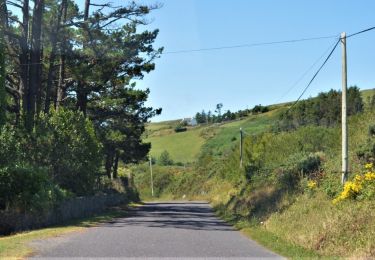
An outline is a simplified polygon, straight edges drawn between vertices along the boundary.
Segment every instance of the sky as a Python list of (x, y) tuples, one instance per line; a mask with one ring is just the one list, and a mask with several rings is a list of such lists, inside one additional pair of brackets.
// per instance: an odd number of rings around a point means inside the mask
[[(300, 95), (318, 68), (322, 63), (337, 39), (331, 38), (310, 41), (208, 51), (180, 53), (167, 53), (176, 51), (289, 40), (326, 36), (337, 36), (342, 32), (352, 33), (375, 26), (374, 12), (375, 8), (375, 0), (282, 0), (141, 0), (137, 2), (148, 4), (161, 3), (163, 7), (150, 13), (147, 19), (151, 22), (142, 29), (150, 30), (159, 29), (160, 33), (154, 44), (155, 48), (164, 47), (164, 54), (155, 60), (156, 69), (137, 82), (138, 88), (144, 89), (149, 88), (151, 92), (146, 105), (163, 109), (162, 114), (151, 121), (160, 121), (191, 117), (204, 109), (214, 111), (217, 103), (223, 103), (223, 111), (229, 110), (233, 112), (242, 109), (251, 108), (258, 104), (266, 105), (296, 100)], [(375, 88), (375, 30), (347, 39), (348, 73), (348, 86), (356, 85), (362, 89)], [(338, 46), (331, 58), (303, 96), (305, 98), (316, 95), (320, 92), (332, 89), (341, 89), (341, 46)], [(110, 0), (115, 4), (127, 2), (127, 0)], [(78, 5), (83, 8), (84, 0), (77, 0)], [(105, 0), (92, 1), (97, 4)]]
[[(151, 121), (161, 121), (193, 116), (202, 109), (214, 111), (217, 103), (223, 103), (223, 110), (236, 111), (240, 109), (251, 108), (258, 103), (264, 105), (296, 100), (320, 65), (324, 60), (323, 56), (335, 42), (335, 38), (284, 44), (188, 53), (164, 54), (155, 61), (156, 69), (145, 76), (143, 80), (137, 83), (139, 88), (149, 88), (151, 92), (147, 105), (163, 108), (163, 113)], [(352, 33), (375, 26), (373, 11), (375, 7), (375, 1), (371, 0), (366, 1), (318, 0), (311, 1), (287, 0), (281, 1), (257, 0), (162, 0), (163, 7), (152, 12), (148, 17), (151, 22), (146, 28), (150, 30), (158, 28), (160, 33), (154, 45), (165, 48), (164, 52), (237, 45), (264, 42), (338, 35), (342, 32)], [(356, 85), (362, 89), (375, 88), (375, 30), (348, 39), (347, 44), (348, 66), (348, 85)], [(314, 96), (320, 92), (332, 89), (341, 89), (341, 46), (338, 46), (332, 57), (305, 94), (304, 98)], [(321, 57), (320, 61), (306, 74), (307, 70)], [(143, 1), (143, 3), (154, 3), (154, 1)], [(304, 74), (304, 78), (295, 84)]]

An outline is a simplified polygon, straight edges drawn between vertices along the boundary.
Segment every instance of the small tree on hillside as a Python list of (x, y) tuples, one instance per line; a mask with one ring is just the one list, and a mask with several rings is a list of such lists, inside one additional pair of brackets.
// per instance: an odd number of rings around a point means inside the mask
[(169, 153), (166, 150), (162, 152), (159, 158), (159, 164), (163, 166), (173, 165), (171, 164), (173, 164), (173, 160), (171, 158)]

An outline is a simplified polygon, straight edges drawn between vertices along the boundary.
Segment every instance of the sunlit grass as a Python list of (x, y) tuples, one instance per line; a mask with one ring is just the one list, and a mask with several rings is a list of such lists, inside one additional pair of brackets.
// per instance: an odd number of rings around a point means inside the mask
[(151, 142), (151, 150), (150, 154), (154, 157), (158, 158), (162, 152), (166, 150), (170, 155), (173, 161), (185, 163), (194, 161), (200, 150), (205, 141), (205, 140), (200, 134), (201, 128), (192, 128), (185, 132), (175, 133), (174, 131), (167, 135), (155, 136), (148, 138), (143, 141), (147, 142)]

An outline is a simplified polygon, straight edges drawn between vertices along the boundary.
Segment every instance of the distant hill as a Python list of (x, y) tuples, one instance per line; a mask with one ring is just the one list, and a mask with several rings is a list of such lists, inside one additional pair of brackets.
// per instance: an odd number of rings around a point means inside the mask
[[(158, 158), (163, 151), (168, 151), (174, 161), (183, 163), (194, 162), (203, 146), (214, 148), (215, 153), (220, 154), (225, 153), (239, 137), (239, 129), (241, 128), (248, 134), (256, 134), (269, 129), (274, 121), (277, 117), (279, 112), (291, 105), (293, 102), (284, 103), (269, 105), (271, 111), (263, 114), (251, 115), (242, 119), (219, 124), (203, 125), (195, 127), (188, 127), (187, 132), (175, 133), (174, 128), (180, 123), (180, 119), (153, 123), (149, 123), (146, 128), (147, 129), (144, 140), (146, 142), (151, 142), (152, 147), (151, 152), (151, 156)], [(361, 90), (363, 101), (367, 102), (368, 98), (375, 94), (375, 89)]]

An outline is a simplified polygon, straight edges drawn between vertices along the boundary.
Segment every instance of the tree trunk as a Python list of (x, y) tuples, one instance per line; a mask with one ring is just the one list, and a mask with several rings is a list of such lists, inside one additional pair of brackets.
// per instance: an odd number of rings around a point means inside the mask
[(6, 7), (5, 0), (0, 0), (0, 127), (5, 124), (6, 118), (5, 119), (6, 107), (6, 101), (5, 94), (6, 96), (5, 83), (5, 50), (4, 29), (5, 31), (7, 21), (6, 20)]
[(20, 88), (23, 94), (23, 108), (25, 119), (25, 126), (28, 130), (30, 123), (28, 117), (30, 116), (29, 112), (31, 109), (30, 97), (29, 84), (28, 76), (29, 70), (29, 49), (28, 45), (29, 29), (29, 0), (24, 0), (23, 3), (22, 14), (23, 12), (22, 34), (19, 41), (20, 45), (20, 53), (19, 57), (20, 69)]
[[(85, 88), (85, 82), (80, 82), (77, 87), (77, 106), (79, 110), (83, 112), (84, 116), (86, 116), (87, 100), (87, 96), (88, 94), (86, 89)], [(84, 18), (84, 22), (83, 27), (85, 32), (86, 31), (88, 34), (88, 24), (87, 26), (88, 18), (89, 14), (90, 0), (85, 0)], [(88, 48), (87, 47), (84, 43), (83, 48), (84, 49)]]
[(119, 154), (120, 153), (116, 152), (114, 161), (113, 170), (113, 178), (116, 179), (118, 178), (118, 166), (119, 158)]
[(84, 84), (83, 82), (79, 82), (77, 88), (77, 102), (76, 106), (79, 111), (83, 112), (84, 116), (86, 117), (87, 104), (87, 94), (85, 89), (84, 88)]
[(40, 100), (41, 90), (40, 92), (42, 81), (42, 72), (41, 59), (42, 55), (41, 44), (41, 30), (43, 13), (44, 5), (44, 0), (35, 0), (34, 5), (33, 17), (32, 22), (31, 47), (30, 63), (29, 86), (29, 94), (28, 92), (29, 100), (29, 108), (27, 116), (27, 128), (29, 131), (33, 128), (34, 124), (37, 103), (36, 105), (36, 100)]
[(59, 9), (58, 15), (54, 29), (51, 33), (50, 40), (51, 38), (51, 46), (52, 46), (50, 55), (49, 60), (49, 67), (47, 79), (46, 94), (45, 104), (44, 111), (47, 114), (49, 111), (51, 101), (52, 91), (52, 87), (53, 81), (55, 77), (55, 68), (54, 64), (57, 56), (56, 52), (58, 39), (58, 35), (61, 27), (61, 19), (63, 15), (65, 12), (66, 7), (65, 6), (66, 0), (63, 0)]
[[(55, 107), (57, 111), (58, 111), (66, 95), (66, 91), (64, 83), (65, 77), (65, 64), (66, 38), (64, 33), (61, 44), (60, 57), (59, 74), (59, 78), (55, 102)], [(64, 25), (66, 23), (67, 15), (67, 0), (63, 0), (61, 4), (63, 16), (63, 20), (62, 24)]]
[(110, 179), (112, 179), (112, 172), (113, 158), (113, 154), (108, 152), (106, 157), (106, 161), (105, 166), (107, 177)]

